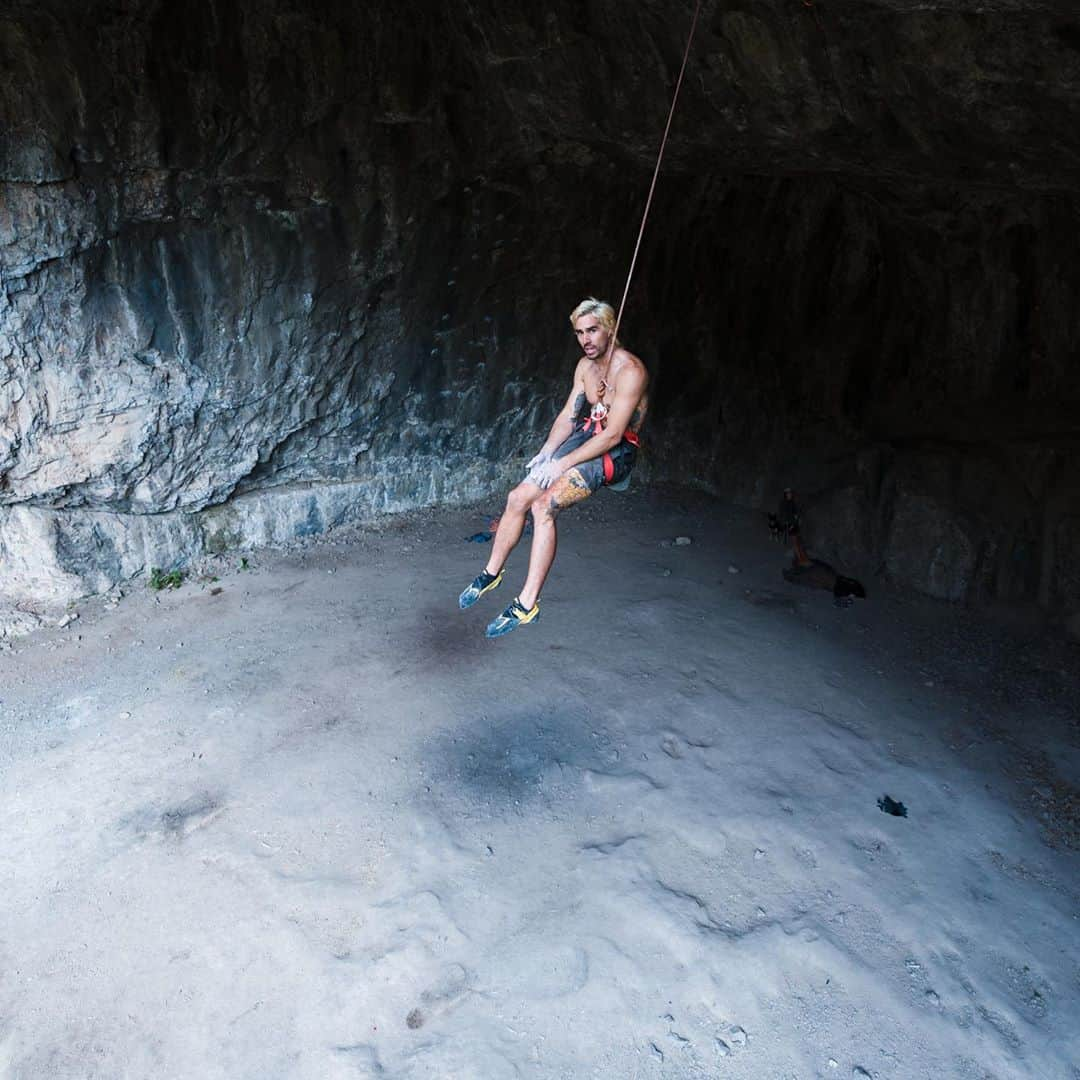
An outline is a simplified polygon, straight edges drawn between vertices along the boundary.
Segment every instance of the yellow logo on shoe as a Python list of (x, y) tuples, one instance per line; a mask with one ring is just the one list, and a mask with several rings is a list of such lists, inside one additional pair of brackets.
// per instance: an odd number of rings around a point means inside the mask
[(503, 613), (489, 624), (485, 632), (486, 636), (490, 638), (504, 635), (521, 625), (531, 623), (539, 618), (540, 611), (538, 602), (530, 609), (526, 610), (516, 597)]
[(539, 614), (539, 606), (538, 602), (527, 612), (519, 602), (515, 601), (513, 605), (518, 622), (523, 624), (533, 621)]

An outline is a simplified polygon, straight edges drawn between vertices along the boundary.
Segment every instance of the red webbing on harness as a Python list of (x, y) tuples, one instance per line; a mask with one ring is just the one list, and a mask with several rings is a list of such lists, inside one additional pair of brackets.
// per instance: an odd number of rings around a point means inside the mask
[[(610, 452), (603, 454), (603, 472), (605, 484), (610, 484), (614, 475), (614, 463)], [(640, 440), (636, 432), (628, 430), (623, 433), (623, 440), (636, 448), (640, 446)]]
[[(604, 430), (602, 421), (591, 417), (586, 419), (582, 428), (583, 432), (589, 433), (593, 436), (597, 435)], [(623, 433), (622, 439), (636, 448), (640, 446), (640, 439), (636, 432), (628, 429)]]

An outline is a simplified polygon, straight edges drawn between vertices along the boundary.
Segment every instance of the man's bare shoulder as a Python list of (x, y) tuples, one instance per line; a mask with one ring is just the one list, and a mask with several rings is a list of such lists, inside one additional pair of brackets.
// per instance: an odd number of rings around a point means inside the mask
[(615, 351), (613, 358), (613, 363), (616, 368), (616, 377), (621, 378), (625, 374), (634, 379), (648, 380), (648, 370), (642, 360), (635, 354), (620, 346)]

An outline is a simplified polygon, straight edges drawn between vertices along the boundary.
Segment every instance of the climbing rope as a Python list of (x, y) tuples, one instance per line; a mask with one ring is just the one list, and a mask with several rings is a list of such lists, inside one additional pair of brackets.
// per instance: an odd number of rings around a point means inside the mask
[(606, 380), (626, 303), (659, 173), (694, 36), (701, 6), (701, 0), (697, 0), (689, 34), (658, 154), (630, 266), (607, 353), (604, 374), (600, 384), (600, 393), (602, 397), (607, 385)]
[(829, 43), (829, 39), (821, 13), (814, 0), (802, 0), (803, 7), (811, 12), (822, 40), (823, 47), (828, 64), (834, 91), (841, 114), (850, 122), (850, 118), (844, 103), (832, 50)]

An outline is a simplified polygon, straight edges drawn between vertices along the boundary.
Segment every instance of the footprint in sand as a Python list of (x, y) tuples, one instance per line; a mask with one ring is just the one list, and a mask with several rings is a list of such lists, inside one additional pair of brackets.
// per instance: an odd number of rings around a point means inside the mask
[(412, 1030), (418, 1030), (430, 1019), (447, 1011), (470, 989), (468, 973), (462, 965), (454, 963), (446, 966), (432, 986), (421, 994), (421, 1002), (424, 1007), (414, 1007), (407, 1015), (405, 1019), (406, 1026)]
[(608, 841), (593, 841), (582, 844), (580, 850), (584, 853), (604, 855), (610, 855), (616, 852), (625, 845), (647, 837), (643, 834), (635, 833), (617, 835)]
[(223, 801), (217, 796), (204, 792), (162, 812), (160, 819), (162, 832), (175, 836), (185, 836), (207, 825), (224, 811)]
[(120, 829), (131, 829), (139, 837), (155, 836), (176, 840), (182, 840), (211, 823), (225, 811), (225, 799), (221, 793), (202, 792), (165, 808), (145, 807), (119, 821)]
[(621, 772), (609, 772), (587, 769), (583, 769), (582, 774), (585, 788), (606, 797), (619, 798), (638, 799), (652, 791), (663, 789), (665, 786), (646, 774), (636, 770), (629, 770)]
[(675, 735), (669, 733), (662, 738), (661, 743), (661, 748), (665, 754), (673, 759), (678, 760), (682, 759), (684, 754), (681, 742)]
[(444, 967), (434, 985), (424, 992), (421, 996), (423, 1002), (429, 1006), (447, 1005), (455, 1000), (468, 990), (469, 986), (468, 974), (461, 964), (453, 963)]
[(680, 1046), (689, 1047), (691, 1044), (691, 1040), (675, 1029), (675, 1015), (668, 1013), (661, 1018), (668, 1023), (668, 1036), (672, 1041)]
[(367, 1075), (382, 1075), (384, 1071), (377, 1050), (372, 1045), (363, 1043), (339, 1045), (333, 1047), (335, 1052), (349, 1059), (352, 1067), (364, 1069)]
[(707, 752), (713, 749), (713, 743), (701, 739), (683, 735), (675, 731), (665, 731), (660, 742), (660, 747), (666, 755), (674, 760), (682, 760), (690, 753), (696, 752), (695, 757), (708, 767)]
[(741, 1026), (733, 1025), (729, 1029), (725, 1036), (715, 1038), (716, 1050), (719, 1056), (728, 1056), (747, 1045), (749, 1037), (746, 1032)]
[(1049, 984), (1026, 964), (1021, 965), (1006, 965), (1007, 979), (1014, 1002), (1033, 1019), (1042, 1019), (1046, 1014), (1051, 993)]

